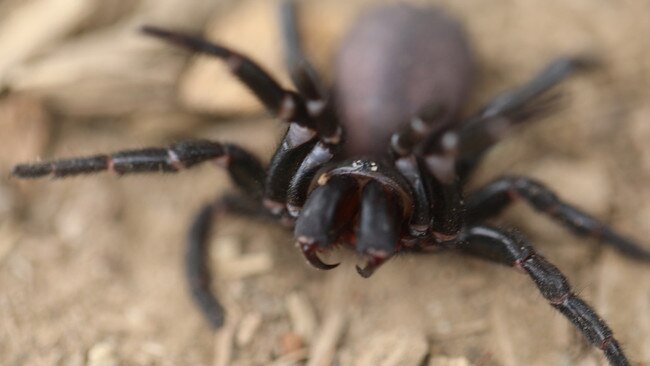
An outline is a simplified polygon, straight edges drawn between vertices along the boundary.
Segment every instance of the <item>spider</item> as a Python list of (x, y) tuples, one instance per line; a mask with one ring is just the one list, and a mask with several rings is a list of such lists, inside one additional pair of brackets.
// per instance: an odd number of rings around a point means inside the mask
[(293, 229), (297, 246), (311, 266), (327, 271), (339, 265), (323, 262), (318, 255), (339, 246), (351, 247), (365, 259), (365, 266), (356, 266), (360, 276), (369, 277), (385, 262), (400, 252), (433, 252), (450, 249), (516, 268), (528, 275), (546, 300), (575, 326), (591, 344), (601, 349), (611, 365), (630, 365), (609, 327), (584, 300), (574, 293), (563, 273), (535, 250), (529, 241), (516, 231), (502, 229), (482, 223), (519, 199), (580, 235), (599, 239), (625, 255), (650, 261), (650, 253), (586, 213), (564, 202), (537, 180), (521, 176), (503, 176), (472, 193), (466, 193), (465, 184), (485, 153), (515, 126), (549, 114), (558, 98), (548, 91), (574, 73), (592, 68), (596, 61), (586, 56), (557, 57), (526, 83), (495, 97), (475, 114), (464, 116), (459, 113), (470, 89), (474, 67), (471, 49), (460, 24), (438, 9), (403, 5), (384, 5), (364, 14), (348, 34), (338, 53), (333, 87), (328, 91), (302, 51), (293, 2), (284, 1), (280, 12), (286, 62), (296, 91), (285, 89), (251, 59), (226, 47), (192, 35), (145, 25), (143, 32), (176, 45), (223, 60), (229, 68), (272, 114), (289, 125), (283, 138), (267, 167), (245, 150), (232, 144), (203, 140), (182, 141), (165, 148), (145, 148), (100, 155), (17, 165), (12, 172), (17, 178), (62, 177), (110, 170), (118, 174), (163, 172), (173, 173), (210, 160), (225, 169), (241, 192), (221, 197), (201, 209), (189, 230), (185, 264), (191, 294), (209, 322), (217, 329), (224, 323), (224, 309), (210, 289), (211, 276), (207, 263), (207, 243), (216, 218), (227, 213), (271, 217)]

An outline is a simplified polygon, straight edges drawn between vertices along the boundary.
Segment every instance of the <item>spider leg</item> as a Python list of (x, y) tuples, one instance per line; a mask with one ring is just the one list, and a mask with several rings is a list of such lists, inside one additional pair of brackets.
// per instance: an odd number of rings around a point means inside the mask
[(285, 59), (293, 83), (299, 92), (306, 100), (306, 107), (310, 115), (315, 121), (317, 130), (322, 140), (329, 144), (338, 144), (341, 138), (342, 132), (338, 119), (331, 100), (325, 91), (322, 81), (317, 72), (304, 53), (297, 24), (295, 0), (283, 0), (279, 7), (281, 29)]
[(462, 193), (461, 183), (453, 168), (453, 163), (457, 160), (444, 152), (436, 151), (428, 154), (421, 160), (421, 164), (427, 173), (422, 175), (428, 185), (427, 189), (430, 195), (431, 205), (431, 215), (432, 219), (431, 226), (433, 233), (439, 241), (447, 241), (454, 240), (458, 232), (463, 225), (463, 220), (465, 208)]
[(520, 110), (524, 106), (528, 104), (564, 80), (571, 75), (578, 71), (587, 70), (597, 66), (598, 62), (596, 59), (586, 56), (570, 56), (568, 57), (561, 57), (553, 60), (528, 82), (524, 85), (511, 91), (508, 91), (498, 96), (488, 103), (482, 110), (480, 114), (481, 118), (489, 118), (501, 115), (508, 115), (514, 111)]
[[(168, 41), (191, 50), (215, 56), (225, 61), (235, 75), (256, 95), (269, 111), (286, 121), (291, 122), (283, 140), (271, 160), (266, 178), (264, 198), (265, 206), (276, 215), (283, 215), (286, 210), (286, 196), (291, 177), (316, 143), (317, 129), (323, 133), (330, 134), (323, 126), (327, 126), (316, 118), (312, 118), (307, 110), (303, 99), (295, 93), (284, 89), (265, 71), (258, 65), (247, 57), (218, 44), (210, 42), (196, 36), (166, 30), (146, 25), (143, 30), (146, 34), (164, 39)], [(283, 27), (287, 29), (291, 27), (290, 21)], [(289, 8), (288, 13), (293, 12)], [(286, 8), (283, 13), (287, 12)]]
[(341, 138), (342, 131), (338, 123), (334, 109), (324, 90), (322, 82), (317, 72), (307, 58), (302, 47), (301, 39), (297, 24), (296, 5), (295, 0), (283, 0), (280, 5), (279, 11), (285, 61), (288, 67), (290, 77), (299, 92), (306, 100), (307, 109), (310, 115), (315, 121), (320, 140), (303, 159), (288, 185), (286, 206), (291, 217), (297, 217), (305, 201), (309, 185), (317, 170), (333, 158)]
[(423, 108), (402, 129), (391, 136), (390, 147), (393, 154), (398, 157), (405, 157), (413, 154), (415, 149), (425, 140), (431, 140), (435, 141), (440, 137), (442, 133), (450, 129), (452, 122), (440, 122), (447, 119), (446, 111), (437, 103), (433, 103)]
[(409, 225), (411, 234), (416, 237), (426, 234), (430, 228), (440, 241), (453, 240), (462, 226), (462, 220), (464, 213), (464, 206), (460, 183), (452, 169), (447, 176), (446, 168), (429, 163), (438, 156), (431, 154), (422, 159), (416, 158), (413, 154), (396, 159), (395, 166), (409, 183), (415, 196), (413, 212)]
[(356, 233), (357, 239), (356, 248), (359, 253), (366, 258), (367, 262), (364, 268), (357, 266), (357, 271), (362, 277), (367, 278), (371, 276), (375, 270), (396, 252), (399, 239), (399, 234), (401, 223), (400, 211), (396, 198), (384, 190), (380, 183), (371, 179), (363, 188), (359, 216), (359, 226)]
[(306, 57), (302, 49), (300, 35), (298, 29), (296, 15), (296, 5), (294, 0), (283, 0), (280, 5), (279, 11), (282, 37), (284, 49), (285, 59), (289, 72), (291, 78), (298, 91), (306, 98), (309, 110), (310, 103), (316, 103), (321, 102), (324, 98), (324, 89), (318, 74)]
[[(431, 229), (438, 242), (453, 241), (462, 226), (462, 219), (464, 208), (461, 191), (461, 186), (455, 170), (456, 157), (454, 153), (457, 134), (453, 130), (453, 122), (440, 122), (446, 119), (446, 111), (437, 104), (431, 104), (423, 109), (403, 130), (396, 133), (391, 137), (391, 151), (395, 157), (395, 166), (410, 184), (416, 199), (414, 203), (414, 211), (409, 224), (411, 235), (417, 237), (423, 236)], [(423, 142), (427, 142), (425, 146), (420, 146)]]
[(396, 168), (409, 183), (415, 197), (418, 197), (414, 201), (413, 213), (409, 222), (410, 235), (414, 237), (421, 237), (427, 234), (431, 228), (432, 214), (432, 190), (433, 184), (424, 170), (420, 160), (412, 154), (396, 159), (395, 164)]
[(35, 178), (50, 175), (56, 178), (92, 173), (109, 170), (120, 174), (159, 172), (175, 172), (206, 161), (214, 161), (227, 170), (233, 183), (248, 196), (248, 201), (227, 196), (222, 198), (214, 204), (204, 207), (194, 221), (188, 234), (188, 243), (185, 262), (187, 275), (191, 293), (211, 325), (218, 329), (223, 323), (223, 309), (216, 298), (210, 291), (210, 276), (207, 261), (207, 241), (211, 228), (212, 219), (216, 216), (229, 212), (248, 215), (263, 216), (267, 211), (256, 201), (260, 200), (265, 175), (264, 168), (254, 156), (236, 145), (219, 143), (205, 140), (196, 140), (177, 143), (167, 148), (148, 148), (122, 151), (111, 154), (18, 165), (13, 168), (12, 175), (22, 178)]
[[(432, 225), (432, 219), (435, 213), (439, 214), (434, 218), (434, 223), (442, 222), (440, 215), (444, 210), (442, 200), (449, 204), (455, 200), (448, 195), (437, 194), (434, 198), (434, 192), (439, 185), (433, 181), (427, 166), (414, 150), (425, 140), (437, 141), (442, 133), (450, 128), (450, 124), (436, 123), (446, 115), (437, 103), (425, 108), (406, 125), (402, 130), (395, 133), (391, 136), (391, 152), (395, 158), (394, 165), (409, 183), (415, 196), (413, 212), (409, 222), (410, 234), (415, 237), (421, 237), (427, 234)], [(434, 200), (438, 201), (433, 205)]]
[[(265, 186), (264, 205), (277, 216), (284, 216), (286, 211), (286, 199), (291, 179), (310, 153), (309, 163), (315, 161), (321, 166), (324, 155), (320, 152), (325, 149), (330, 150), (327, 155), (333, 154), (329, 145), (335, 145), (340, 142), (342, 131), (336, 120), (334, 108), (327, 101), (311, 100), (307, 107), (302, 97), (295, 93), (284, 89), (265, 71), (248, 57), (215, 43), (209, 42), (199, 37), (146, 25), (142, 30), (146, 34), (160, 38), (194, 51), (212, 55), (224, 60), (232, 72), (253, 92), (269, 111), (291, 124), (283, 140), (270, 162)], [(290, 65), (292, 77), (298, 88), (305, 93), (308, 99), (317, 95), (318, 81), (300, 49), (298, 35), (296, 30), (294, 9), (292, 3), (284, 3), (281, 9), (282, 26), (287, 42), (287, 55)], [(306, 166), (300, 172), (312, 177), (315, 170), (314, 166)], [(315, 149), (317, 135), (324, 142), (324, 146)], [(307, 178), (296, 180), (302, 182)], [(298, 191), (304, 190), (302, 185)]]
[(304, 162), (306, 157), (314, 148), (318, 141), (314, 138), (315, 134), (299, 127), (295, 127), (291, 125), (281, 143), (271, 159), (268, 169), (265, 183), (264, 204), (269, 210), (277, 216), (283, 215), (286, 210), (287, 193), (290, 183), (299, 167)]
[(287, 206), (289, 213), (292, 217), (297, 217), (305, 202), (310, 185), (317, 171), (325, 164), (333, 158), (337, 150), (337, 146), (324, 143), (323, 141), (319, 141), (305, 157), (289, 182), (287, 193)]
[(252, 200), (226, 194), (214, 203), (203, 207), (193, 221), (187, 235), (187, 243), (185, 257), (185, 268), (190, 292), (195, 302), (212, 327), (216, 329), (224, 325), (224, 309), (211, 289), (211, 272), (208, 264), (209, 254), (209, 240), (216, 218), (229, 214), (233, 214), (254, 217), (263, 217), (266, 212), (260, 204)]
[(508, 233), (486, 226), (475, 226), (464, 231), (460, 239), (464, 243), (460, 245), (464, 252), (485, 259), (495, 262), (516, 267), (527, 273), (536, 285), (543, 297), (549, 301), (552, 306), (569, 319), (591, 344), (602, 350), (611, 365), (621, 366), (630, 365), (621, 347), (608, 326), (596, 312), (582, 299), (572, 292), (570, 285), (560, 270), (537, 253), (526, 239), (516, 233)]
[(200, 37), (183, 33), (171, 31), (152, 26), (145, 26), (141, 29), (145, 34), (163, 39), (176, 45), (198, 52), (217, 57), (225, 61), (231, 72), (241, 80), (257, 97), (271, 113), (286, 121), (292, 122), (308, 128), (314, 128), (313, 122), (309, 117), (302, 98), (295, 93), (282, 88), (279, 83), (257, 64), (247, 57), (216, 43), (210, 42)]
[(16, 165), (12, 171), (13, 175), (20, 178), (37, 178), (47, 176), (58, 178), (104, 171), (112, 171), (120, 175), (135, 173), (145, 173), (158, 172), (173, 173), (183, 169), (189, 168), (206, 161), (213, 161), (227, 168), (238, 185), (244, 187), (246, 191), (259, 195), (264, 177), (264, 169), (255, 157), (235, 145), (202, 140), (194, 140), (176, 143), (166, 148), (146, 148), (120, 151), (110, 154), (105, 154), (83, 157)]
[(211, 278), (208, 262), (209, 254), (208, 240), (211, 234), (215, 219), (226, 214), (235, 214), (260, 218), (271, 218), (270, 214), (260, 203), (265, 175), (262, 165), (251, 155), (244, 150), (234, 145), (226, 145), (229, 153), (226, 167), (230, 177), (236, 187), (242, 191), (242, 196), (227, 195), (220, 198), (213, 203), (203, 207), (193, 221), (187, 235), (187, 243), (185, 261), (186, 274), (191, 294), (203, 314), (214, 328), (222, 327), (224, 319), (223, 308), (210, 288)]
[(466, 204), (468, 221), (475, 223), (483, 220), (498, 213), (517, 200), (522, 199), (536, 210), (549, 216), (561, 223), (577, 235), (592, 237), (601, 240), (606, 244), (616, 249), (623, 254), (632, 258), (643, 260), (650, 260), (650, 251), (643, 248), (631, 240), (622, 236), (606, 225), (584, 212), (562, 201), (551, 191), (542, 184), (530, 178), (513, 176), (509, 176), (496, 179), (469, 197)]
[(272, 158), (269, 166), (266, 185), (265, 200), (265, 206), (277, 215), (283, 215), (288, 208), (289, 217), (295, 218), (305, 202), (306, 196), (312, 179), (320, 168), (333, 159), (340, 148), (342, 130), (335, 117), (333, 107), (330, 102), (325, 102), (324, 109), (317, 115), (312, 116), (316, 122), (316, 131), (306, 129), (294, 124), (291, 124), (282, 142)]
[(324, 184), (314, 189), (308, 199), (296, 222), (294, 233), (298, 245), (310, 264), (317, 268), (325, 270), (335, 268), (338, 264), (334, 265), (324, 264), (317, 256), (315, 252), (331, 247), (339, 238), (343, 231), (348, 228), (356, 213), (358, 202), (358, 184), (354, 178), (342, 175), (332, 177)]
[(551, 89), (564, 80), (577, 72), (592, 69), (598, 64), (596, 59), (584, 56), (558, 58), (552, 61), (534, 77), (528, 82), (522, 86), (503, 93), (492, 100), (476, 115), (468, 119), (457, 133), (457, 148), (458, 161), (457, 165), (461, 178), (465, 179), (486, 151), (493, 145), (504, 137), (514, 126), (524, 122), (539, 118), (557, 109), (560, 94), (547, 94)]
[(427, 184), (430, 193), (432, 222), (431, 227), (438, 241), (450, 241), (455, 239), (456, 235), (463, 225), (464, 207), (461, 182), (455, 170), (456, 157), (454, 153), (457, 140), (454, 132), (447, 126), (442, 126), (430, 135), (428, 139), (432, 141), (420, 162), (427, 174), (423, 175)]
[(433, 222), (432, 227), (434, 234), (439, 241), (444, 241), (453, 240), (462, 226), (465, 209), (465, 206), (459, 182), (456, 178), (453, 182), (449, 183), (442, 182), (434, 185), (432, 189), (434, 206), (432, 212)]

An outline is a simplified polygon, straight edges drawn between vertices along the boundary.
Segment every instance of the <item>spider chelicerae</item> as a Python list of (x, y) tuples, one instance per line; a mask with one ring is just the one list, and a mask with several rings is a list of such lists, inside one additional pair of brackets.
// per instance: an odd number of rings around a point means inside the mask
[(554, 59), (530, 81), (489, 101), (480, 111), (467, 117), (459, 114), (472, 83), (473, 57), (461, 26), (438, 9), (399, 5), (383, 6), (365, 14), (347, 36), (338, 53), (333, 87), (327, 90), (301, 50), (293, 3), (286, 1), (281, 8), (283, 38), (289, 72), (297, 92), (285, 89), (252, 60), (226, 47), (192, 35), (149, 26), (143, 28), (144, 33), (185, 48), (219, 58), (252, 91), (270, 112), (289, 125), (268, 166), (237, 145), (204, 140), (183, 141), (166, 148), (145, 148), (85, 157), (17, 165), (12, 172), (17, 178), (63, 177), (109, 170), (119, 174), (178, 171), (211, 160), (227, 171), (241, 193), (223, 196), (201, 209), (189, 231), (185, 263), (192, 295), (214, 328), (223, 325), (224, 310), (210, 289), (210, 273), (207, 263), (207, 243), (215, 217), (229, 213), (272, 217), (293, 228), (297, 245), (310, 264), (326, 271), (338, 265), (324, 263), (318, 255), (340, 245), (354, 248), (365, 260), (365, 265), (356, 269), (361, 276), (368, 277), (387, 260), (401, 252), (429, 252), (450, 249), (514, 267), (529, 275), (545, 299), (575, 325), (591, 344), (601, 349), (612, 365), (630, 365), (612, 331), (587, 303), (575, 294), (559, 270), (535, 251), (529, 241), (517, 232), (482, 224), (519, 199), (580, 235), (596, 238), (631, 257), (649, 261), (650, 253), (592, 217), (562, 201), (538, 181), (522, 176), (504, 176), (469, 194), (465, 192), (465, 184), (486, 151), (517, 125), (549, 114), (559, 98), (548, 91), (575, 72), (591, 68), (595, 60), (581, 56)]

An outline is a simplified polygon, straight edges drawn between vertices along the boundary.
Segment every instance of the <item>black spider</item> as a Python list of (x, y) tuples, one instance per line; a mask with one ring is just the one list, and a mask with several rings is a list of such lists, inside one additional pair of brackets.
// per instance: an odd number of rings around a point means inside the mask
[(467, 118), (458, 115), (471, 83), (473, 58), (461, 26), (438, 10), (401, 5), (383, 6), (363, 16), (347, 37), (338, 55), (334, 87), (327, 93), (301, 50), (292, 2), (283, 3), (281, 15), (289, 73), (299, 93), (284, 89), (252, 60), (225, 47), (191, 35), (145, 26), (143, 32), (186, 48), (220, 58), (275, 116), (289, 123), (287, 131), (267, 168), (248, 152), (234, 145), (202, 140), (177, 143), (169, 147), (128, 150), (111, 154), (19, 165), (14, 168), (13, 175), (20, 178), (59, 177), (110, 170), (119, 174), (153, 172), (174, 172), (211, 160), (224, 167), (243, 194), (225, 196), (201, 209), (189, 232), (186, 265), (192, 294), (214, 328), (223, 325), (223, 309), (210, 290), (210, 276), (206, 261), (206, 244), (215, 216), (230, 212), (258, 216), (273, 216), (295, 230), (296, 243), (310, 264), (324, 270), (338, 266), (322, 262), (317, 255), (341, 244), (353, 248), (366, 259), (366, 266), (356, 268), (361, 276), (368, 277), (384, 262), (401, 251), (432, 251), (452, 248), (501, 264), (511, 265), (528, 274), (544, 297), (582, 332), (590, 343), (603, 350), (611, 365), (630, 365), (620, 346), (603, 320), (572, 291), (562, 272), (535, 251), (522, 235), (481, 224), (515, 201), (520, 199), (569, 228), (576, 234), (597, 238), (628, 256), (649, 261), (650, 253), (585, 213), (565, 203), (536, 180), (517, 176), (501, 177), (470, 195), (464, 193), (464, 184), (484, 153), (515, 125), (546, 114), (557, 99), (546, 92), (572, 73), (592, 67), (593, 61), (584, 57), (565, 57), (554, 60), (529, 82), (495, 98), (477, 113)]

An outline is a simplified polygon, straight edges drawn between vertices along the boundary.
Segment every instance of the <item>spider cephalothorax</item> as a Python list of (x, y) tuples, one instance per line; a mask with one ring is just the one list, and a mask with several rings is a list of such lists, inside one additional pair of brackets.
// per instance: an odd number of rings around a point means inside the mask
[(18, 165), (12, 174), (19, 178), (58, 177), (109, 170), (122, 174), (145, 172), (175, 172), (205, 161), (214, 161), (227, 170), (241, 194), (222, 197), (202, 209), (189, 231), (186, 264), (192, 294), (214, 327), (223, 325), (223, 309), (209, 288), (210, 276), (206, 261), (207, 241), (215, 217), (227, 213), (273, 217), (294, 229), (296, 243), (310, 264), (321, 269), (332, 269), (338, 265), (324, 263), (318, 255), (338, 245), (350, 246), (366, 260), (365, 266), (356, 268), (361, 276), (368, 277), (383, 263), (401, 251), (459, 250), (491, 261), (517, 267), (529, 275), (544, 297), (582, 332), (590, 343), (600, 348), (612, 365), (630, 365), (606, 323), (573, 292), (561, 272), (533, 249), (522, 235), (481, 224), (516, 200), (522, 200), (580, 235), (595, 237), (627, 255), (648, 261), (650, 253), (585, 213), (561, 201), (543, 185), (526, 177), (503, 176), (470, 195), (465, 192), (465, 182), (486, 151), (514, 126), (550, 112), (557, 98), (547, 91), (571, 74), (591, 67), (594, 61), (585, 57), (565, 57), (554, 60), (526, 84), (497, 96), (478, 112), (465, 118), (459, 114), (471, 85), (473, 66), (471, 51), (460, 25), (437, 9), (398, 5), (380, 7), (362, 16), (339, 49), (333, 88), (328, 93), (300, 49), (292, 3), (284, 2), (281, 14), (289, 72), (298, 92), (286, 90), (252, 60), (225, 47), (191, 35), (145, 26), (144, 33), (189, 49), (220, 58), (275, 116), (288, 123), (288, 130), (267, 167), (249, 153), (235, 145), (203, 140), (180, 142), (169, 147), (128, 150), (112, 154)]

